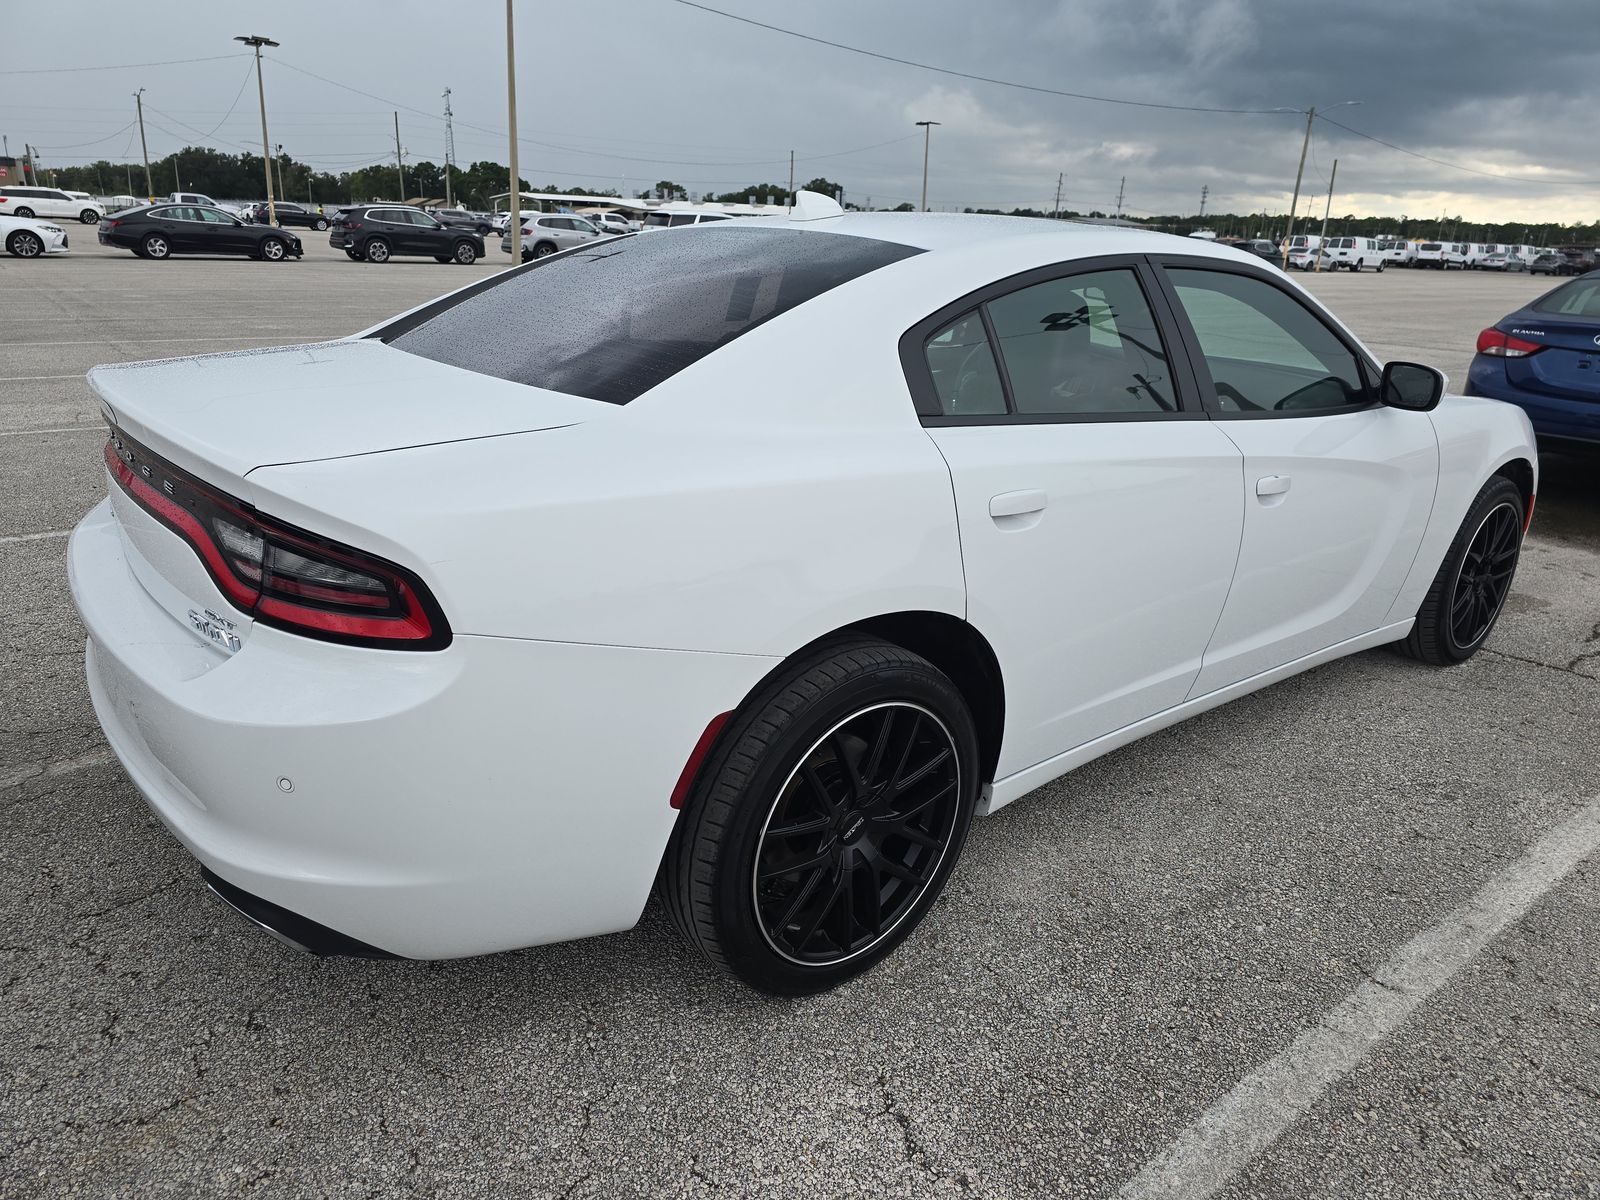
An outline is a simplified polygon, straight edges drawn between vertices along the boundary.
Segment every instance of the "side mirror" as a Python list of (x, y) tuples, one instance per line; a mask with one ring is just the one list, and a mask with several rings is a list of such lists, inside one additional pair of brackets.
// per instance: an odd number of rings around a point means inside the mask
[(1383, 370), (1380, 387), (1380, 398), (1385, 405), (1405, 410), (1423, 412), (1432, 410), (1439, 404), (1447, 385), (1446, 375), (1434, 368), (1416, 363), (1397, 361), (1387, 363)]

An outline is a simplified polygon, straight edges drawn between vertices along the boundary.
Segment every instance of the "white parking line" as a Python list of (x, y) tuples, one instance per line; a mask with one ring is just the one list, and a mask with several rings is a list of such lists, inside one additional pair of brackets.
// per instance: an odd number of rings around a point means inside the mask
[(0, 536), (0, 545), (31, 542), (68, 537), (72, 530), (61, 530), (18, 535)]
[(1246, 1076), (1204, 1112), (1120, 1190), (1125, 1200), (1177, 1197), (1196, 1200), (1214, 1195), (1268, 1148), (1323, 1095), (1487, 945), (1600, 846), (1600, 797), (1595, 798), (1533, 845), (1520, 859), (1492, 877), (1472, 898), (1403, 946), (1364, 983), (1279, 1054)]
[(76, 432), (105, 432), (106, 428), (104, 424), (98, 425), (80, 425), (68, 427), (60, 427), (4, 431), (0, 431), (0, 437), (24, 436)]
[(71, 374), (38, 376), (28, 377), (0, 377), (0, 383), (19, 382), (28, 382), (52, 380), (75, 379), (81, 380), (85, 377), (83, 371)]

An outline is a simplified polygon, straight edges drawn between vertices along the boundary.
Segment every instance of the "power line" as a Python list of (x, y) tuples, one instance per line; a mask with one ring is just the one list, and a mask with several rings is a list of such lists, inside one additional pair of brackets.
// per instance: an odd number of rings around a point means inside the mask
[(1562, 186), (1600, 186), (1600, 180), (1558, 180), (1513, 175), (1481, 170), (1416, 151), (1350, 127), (1318, 113), (1317, 118), (1346, 132), (1381, 145), (1406, 155), (1453, 169), (1485, 177), (1515, 182)]
[(130, 121), (127, 125), (105, 137), (89, 142), (66, 146), (51, 145), (47, 147), (52, 150), (53, 154), (59, 151), (71, 150), (100, 144), (110, 140), (133, 128), (136, 122)]
[(1261, 109), (1227, 108), (1133, 100), (1060, 90), (940, 67), (837, 42), (767, 23), (690, 0), (673, 0), (673, 2), (714, 15), (799, 39), (864, 56), (949, 76), (1042, 94), (1108, 104), (1165, 110), (1223, 114), (1274, 115), (1290, 111), (1283, 108)]
[(47, 74), (88, 72), (131, 69), (219, 61), (241, 57), (249, 57), (249, 55), (230, 54), (209, 57), (141, 63), (83, 67), (74, 67), (11, 69), (0, 71), (0, 75)]

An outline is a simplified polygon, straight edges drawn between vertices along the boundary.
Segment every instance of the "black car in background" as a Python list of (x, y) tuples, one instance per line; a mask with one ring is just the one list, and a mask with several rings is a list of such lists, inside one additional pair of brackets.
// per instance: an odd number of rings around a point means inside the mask
[(1560, 276), (1579, 273), (1577, 269), (1571, 265), (1566, 255), (1558, 252), (1546, 252), (1538, 255), (1530, 261), (1527, 268), (1530, 274), (1545, 274), (1555, 276)]
[(393, 204), (374, 204), (341, 210), (334, 214), (329, 240), (332, 247), (343, 250), (352, 260), (382, 263), (396, 256), (429, 256), (442, 263), (472, 264), (485, 253), (484, 238), (473, 230), (449, 228), (419, 209)]
[(304, 250), (298, 237), (275, 227), (251, 224), (220, 208), (188, 204), (157, 204), (126, 210), (101, 220), (97, 231), (100, 244), (125, 248), (147, 259), (165, 259), (176, 253), (240, 254), (272, 262), (300, 256)]
[(1278, 265), (1282, 265), (1283, 257), (1278, 246), (1269, 240), (1263, 239), (1241, 239), (1226, 242), (1231, 247)]
[(460, 209), (436, 209), (430, 214), (442, 224), (450, 228), (472, 230), (483, 237), (487, 237), (493, 230), (493, 219), (491, 214), (472, 212)]
[[(325, 215), (298, 203), (275, 200), (273, 208), (277, 217), (276, 224), (281, 227), (293, 226), (310, 228), (320, 232), (329, 228), (330, 220)], [(246, 207), (243, 215), (255, 222), (264, 224), (270, 222), (269, 209), (265, 202), (259, 202)]]

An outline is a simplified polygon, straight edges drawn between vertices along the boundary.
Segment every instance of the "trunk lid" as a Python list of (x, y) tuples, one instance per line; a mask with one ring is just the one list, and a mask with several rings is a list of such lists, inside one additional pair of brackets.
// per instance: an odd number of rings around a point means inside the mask
[(1600, 319), (1574, 315), (1559, 315), (1530, 311), (1502, 321), (1498, 328), (1510, 335), (1546, 347), (1525, 357), (1505, 359), (1507, 381), (1514, 386), (1531, 392), (1600, 404)]
[(224, 489), (236, 489), (248, 472), (259, 467), (340, 458), (419, 446), (564, 427), (607, 414), (610, 406), (582, 398), (508, 382), (398, 351), (370, 338), (93, 368), (88, 378), (113, 424), (174, 464)]

